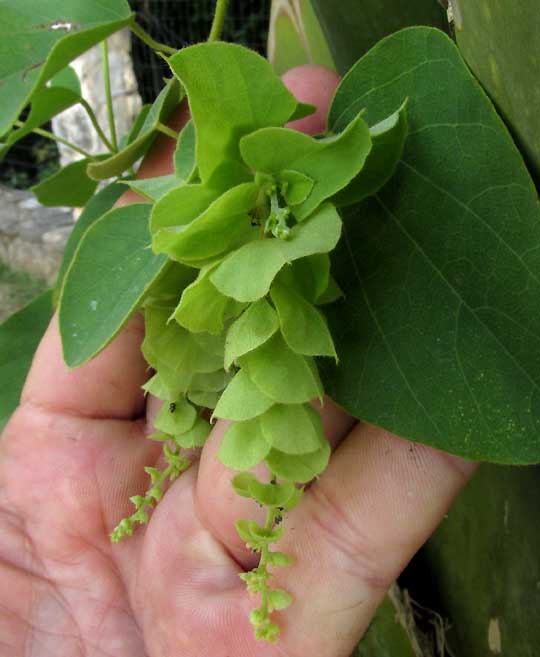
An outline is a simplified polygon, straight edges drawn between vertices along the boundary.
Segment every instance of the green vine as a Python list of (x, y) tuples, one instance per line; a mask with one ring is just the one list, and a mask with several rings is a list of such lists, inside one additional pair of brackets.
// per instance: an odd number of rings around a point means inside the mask
[(219, 40), (222, 34), (226, 16), (229, 3), (229, 0), (217, 0), (216, 7), (210, 33), (208, 39), (209, 42)]

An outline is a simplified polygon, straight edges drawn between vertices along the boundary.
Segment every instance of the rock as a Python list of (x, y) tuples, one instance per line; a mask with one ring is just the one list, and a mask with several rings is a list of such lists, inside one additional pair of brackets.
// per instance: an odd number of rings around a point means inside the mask
[(31, 193), (0, 186), (0, 261), (12, 270), (26, 273), (52, 284), (56, 276), (66, 241), (73, 227), (73, 217), (70, 209), (42, 207), (35, 199)]

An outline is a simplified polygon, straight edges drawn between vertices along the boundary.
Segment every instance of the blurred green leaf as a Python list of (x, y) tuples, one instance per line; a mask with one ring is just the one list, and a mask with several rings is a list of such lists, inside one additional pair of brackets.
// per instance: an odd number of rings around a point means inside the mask
[(0, 160), (14, 144), (37, 128), (47, 123), (54, 117), (80, 101), (81, 94), (79, 80), (74, 70), (68, 66), (51, 79), (50, 84), (34, 93), (31, 100), (31, 108), (29, 114), (22, 127), (14, 130), (6, 136), (5, 140), (0, 146)]
[(0, 137), (7, 132), (37, 89), (42, 89), (47, 81), (82, 53), (128, 24), (133, 19), (128, 3), (123, 0), (71, 0), (1, 0), (0, 12)]
[(448, 26), (446, 13), (441, 4), (435, 0), (364, 0), (360, 3), (356, 0), (342, 0), (333, 4), (325, 0), (311, 0), (339, 72), (343, 75), (363, 55), (385, 37), (407, 26), (425, 25), (444, 29)]
[(21, 392), (36, 349), (48, 325), (53, 313), (52, 298), (52, 292), (48, 291), (38, 297), (25, 307), (0, 325), (0, 431), (3, 429), (19, 402)]
[(91, 179), (86, 173), (90, 160), (85, 158), (71, 163), (60, 169), (60, 170), (31, 188), (38, 201), (45, 206), (83, 207), (93, 195), (97, 187), (97, 181)]

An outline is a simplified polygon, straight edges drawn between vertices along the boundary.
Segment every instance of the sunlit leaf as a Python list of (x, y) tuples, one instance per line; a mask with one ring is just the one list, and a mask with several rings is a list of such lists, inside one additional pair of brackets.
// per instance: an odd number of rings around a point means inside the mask
[(197, 417), (193, 426), (185, 433), (175, 436), (177, 444), (186, 449), (202, 447), (205, 443), (211, 430), (211, 425), (203, 417)]
[(241, 162), (237, 141), (244, 135), (261, 127), (282, 125), (291, 117), (298, 104), (278, 76), (273, 71), (269, 63), (259, 55), (238, 45), (221, 42), (211, 42), (184, 48), (170, 58), (169, 63), (172, 70), (186, 88), (192, 117), (196, 130), (196, 145), (198, 169), (202, 180), (207, 180), (218, 165), (224, 161)]
[(257, 419), (241, 422), (237, 422), (230, 425), (225, 433), (218, 453), (220, 461), (226, 466), (235, 470), (247, 470), (253, 467), (262, 461), (269, 452), (270, 447), (263, 436)]
[(318, 310), (301, 295), (285, 285), (274, 282), (270, 294), (280, 320), (281, 332), (288, 346), (297, 353), (307, 355), (336, 357), (335, 347), (325, 319)]
[(193, 123), (190, 119), (180, 132), (174, 155), (174, 160), (175, 176), (183, 182), (190, 182), (196, 169), (196, 161), (195, 144), (196, 137), (195, 128)]
[(209, 276), (213, 268), (211, 267), (201, 271), (198, 278), (183, 291), (180, 302), (173, 315), (174, 319), (181, 325), (193, 332), (201, 332), (205, 331), (212, 334), (219, 334), (224, 328), (224, 322), (228, 319), (237, 315), (241, 312), (243, 305), (221, 294), (210, 281)]
[(170, 174), (153, 178), (127, 180), (123, 183), (128, 186), (131, 190), (145, 197), (151, 201), (157, 201), (173, 189), (178, 187), (182, 184), (174, 174)]
[(335, 247), (341, 234), (341, 221), (333, 205), (325, 203), (306, 221), (292, 227), (290, 240), (271, 238), (253, 241), (241, 247), (227, 257), (211, 276), (212, 282), (222, 293), (239, 301), (256, 301), (267, 294), (276, 275), (286, 264), (296, 259), (319, 253), (327, 253)]
[(325, 441), (321, 419), (316, 411), (308, 404), (276, 404), (260, 417), (260, 422), (263, 435), (272, 447), (287, 454), (304, 454), (319, 450)]
[(164, 384), (172, 391), (180, 392), (187, 392), (196, 374), (214, 372), (221, 369), (223, 365), (223, 340), (218, 336), (212, 336), (208, 334), (194, 334), (189, 332), (174, 321), (169, 321), (174, 308), (150, 306), (145, 309), (145, 337), (142, 347), (143, 354), (149, 365), (159, 372)]
[(265, 459), (267, 464), (275, 475), (282, 479), (300, 483), (306, 483), (322, 473), (328, 464), (330, 453), (330, 444), (326, 442), (318, 451), (308, 454), (295, 455), (287, 454), (274, 449), (270, 450)]
[(246, 311), (232, 324), (227, 333), (225, 344), (225, 368), (229, 369), (236, 359), (260, 346), (270, 338), (279, 328), (279, 320), (274, 310), (266, 300), (262, 299), (250, 305)]
[(179, 227), (163, 228), (153, 235), (153, 250), (158, 253), (166, 253), (175, 260), (188, 264), (198, 265), (219, 255), (251, 233), (251, 221), (248, 213), (254, 205), (258, 191), (257, 186), (253, 183), (243, 183), (225, 192), (210, 205), (207, 210), (190, 223)]
[(197, 417), (196, 409), (186, 400), (182, 398), (175, 402), (163, 404), (153, 422), (155, 429), (170, 435), (175, 436), (182, 434), (190, 430), (193, 426)]
[(305, 219), (325, 200), (329, 198), (345, 187), (361, 170), (371, 150), (371, 139), (368, 126), (359, 113), (340, 134), (320, 139), (287, 128), (264, 128), (243, 137), (240, 143), (240, 151), (245, 162), (253, 169), (280, 177), (282, 171), (296, 171), (314, 181), (313, 187), (307, 198), (291, 208), (297, 220)]
[(239, 360), (241, 367), (245, 367), (250, 378), (263, 393), (275, 401), (284, 404), (290, 403), (295, 404), (310, 401), (323, 395), (323, 389), (314, 362), (308, 357), (301, 356), (291, 351), (284, 341), (280, 334), (276, 334), (258, 349), (243, 356)]
[(257, 386), (253, 384), (246, 371), (242, 369), (237, 373), (224, 391), (213, 413), (215, 417), (239, 421), (249, 420), (258, 416), (264, 413), (274, 404), (274, 400), (265, 395)]

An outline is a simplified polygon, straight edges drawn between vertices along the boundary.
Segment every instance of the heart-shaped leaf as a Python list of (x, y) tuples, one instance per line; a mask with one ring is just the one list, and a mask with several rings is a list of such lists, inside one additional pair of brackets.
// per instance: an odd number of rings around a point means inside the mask
[(540, 461), (540, 210), (536, 191), (512, 139), (481, 88), (471, 75), (453, 43), (441, 32), (428, 28), (410, 28), (382, 41), (351, 70), (339, 87), (330, 111), (330, 125), (333, 130), (344, 128), (360, 107), (366, 107), (366, 119), (374, 126), (408, 96), (409, 136), (396, 174), (376, 197), (346, 211), (344, 238), (334, 257), (334, 271), (346, 298), (327, 309), (341, 364), (327, 372), (327, 391), (352, 414), (401, 435), (470, 458), (510, 463), (528, 463)]

